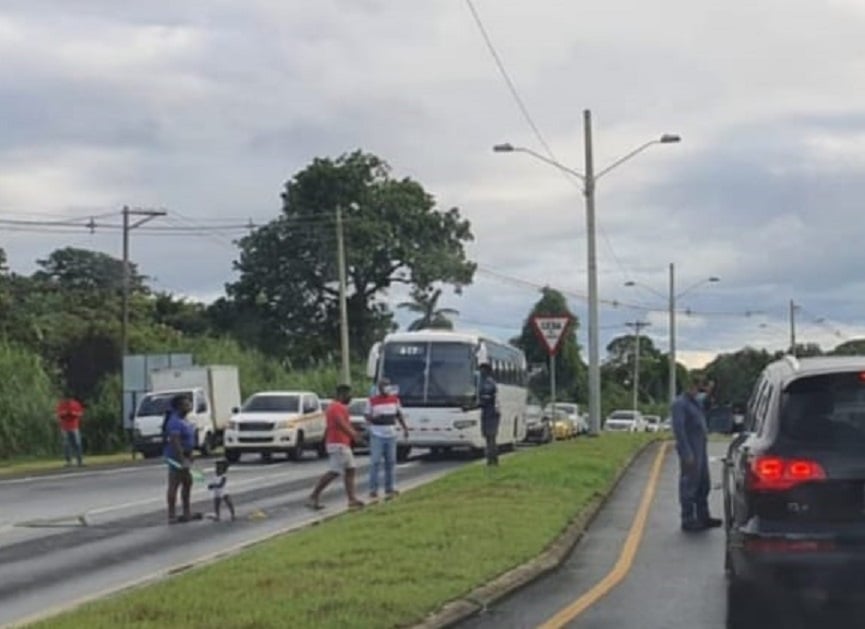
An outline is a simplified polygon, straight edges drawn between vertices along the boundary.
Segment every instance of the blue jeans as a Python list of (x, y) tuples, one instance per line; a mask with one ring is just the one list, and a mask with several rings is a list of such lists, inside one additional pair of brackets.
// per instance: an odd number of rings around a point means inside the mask
[(703, 452), (697, 458), (693, 467), (687, 468), (680, 462), (680, 471), (679, 492), (681, 512), (681, 519), (683, 523), (704, 521), (710, 517), (708, 502), (708, 498), (711, 486), (707, 453)]
[(369, 490), (370, 494), (378, 493), (379, 486), (379, 471), (384, 463), (384, 487), (387, 494), (394, 493), (394, 473), (396, 461), (396, 450), (397, 440), (396, 436), (390, 437), (383, 437), (370, 434), (370, 467)]
[(70, 430), (66, 431), (63, 431), (63, 441), (65, 460), (70, 465), (73, 454), (76, 458), (78, 466), (82, 466), (82, 447), (80, 434), (80, 430)]

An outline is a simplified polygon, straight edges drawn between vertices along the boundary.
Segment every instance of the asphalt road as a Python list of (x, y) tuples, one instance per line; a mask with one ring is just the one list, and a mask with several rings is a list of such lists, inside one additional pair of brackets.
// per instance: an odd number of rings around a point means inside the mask
[[(568, 626), (589, 629), (721, 629), (725, 626), (725, 582), (723, 572), (723, 533), (719, 530), (689, 536), (678, 531), (677, 464), (672, 450), (668, 450), (641, 544), (631, 569), (624, 581), (571, 622)], [(571, 556), (561, 568), (483, 614), (462, 624), (462, 628), (520, 628), (537, 627), (589, 590), (609, 573), (619, 556), (641, 500), (656, 451), (652, 449), (637, 460)], [(712, 491), (712, 509), (720, 514), (720, 490)], [(723, 454), (723, 444), (710, 444), (711, 452), (715, 456)], [(713, 482), (718, 482), (718, 463), (712, 463)]]
[[(236, 522), (206, 520), (173, 526), (166, 523), (164, 500), (166, 469), (161, 465), (135, 467), (0, 481), (0, 626), (30, 618), (54, 608), (110, 591), (267, 534), (322, 518), (302, 507), (314, 481), (327, 467), (310, 453), (303, 462), (241, 463), (231, 468), (229, 488), (239, 514)], [(399, 488), (420, 485), (466, 462), (458, 459), (439, 461), (415, 459), (398, 466), (397, 477)], [(341, 486), (335, 482), (324, 495), (325, 514), (346, 508)], [(210, 493), (198, 482), (193, 493), (194, 510), (211, 512)], [(367, 457), (359, 458), (359, 494), (365, 493)], [(209, 477), (213, 461), (203, 461), (199, 466)], [(77, 518), (84, 514), (86, 525)]]
[[(698, 534), (684, 534), (678, 529), (677, 462), (674, 450), (670, 448), (665, 459), (642, 539), (631, 567), (622, 581), (565, 626), (582, 629), (723, 629), (726, 625), (726, 582), (723, 571), (724, 535), (722, 528)], [(621, 553), (645, 490), (656, 451), (650, 450), (637, 460), (568, 560), (557, 570), (480, 615), (460, 625), (461, 629), (519, 629), (539, 627), (601, 582), (611, 571)], [(783, 615), (776, 618), (777, 626), (786, 629), (861, 629), (865, 624), (865, 611), (848, 608), (831, 608), (818, 612), (806, 611), (796, 600), (786, 599), (773, 602)], [(724, 443), (710, 443), (711, 471), (714, 488), (710, 498), (714, 515), (722, 516), (719, 459), (727, 451)], [(760, 629), (775, 627), (762, 624)]]

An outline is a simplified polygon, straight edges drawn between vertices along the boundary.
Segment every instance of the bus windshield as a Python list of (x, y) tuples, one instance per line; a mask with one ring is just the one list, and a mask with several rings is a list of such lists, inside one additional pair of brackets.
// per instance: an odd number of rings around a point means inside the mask
[(460, 406), (476, 395), (475, 362), (474, 349), (470, 344), (454, 342), (437, 342), (397, 343), (386, 343), (383, 353), (382, 375), (390, 380), (393, 385), (397, 386), (401, 403), (405, 406)]

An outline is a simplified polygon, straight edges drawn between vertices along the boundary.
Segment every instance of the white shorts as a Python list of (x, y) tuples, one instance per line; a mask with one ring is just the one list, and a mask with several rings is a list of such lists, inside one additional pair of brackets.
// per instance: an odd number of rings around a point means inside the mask
[(326, 447), (329, 458), (329, 470), (337, 474), (342, 474), (347, 470), (356, 468), (354, 455), (350, 446), (339, 444), (328, 444)]

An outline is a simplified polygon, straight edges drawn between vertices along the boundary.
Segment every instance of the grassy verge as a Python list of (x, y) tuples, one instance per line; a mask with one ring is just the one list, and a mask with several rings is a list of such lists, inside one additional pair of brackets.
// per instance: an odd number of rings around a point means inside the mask
[(630, 455), (653, 435), (617, 434), (552, 444), (504, 458), (498, 470), (472, 464), (391, 502), (263, 543), (240, 555), (161, 583), (87, 605), (76, 611), (39, 623), (37, 627), (67, 628), (164, 627), (206, 628), (334, 627), (375, 628), (406, 625), (419, 620), (435, 608), (537, 555), (597, 493), (604, 490)]
[[(54, 471), (63, 471), (65, 467), (65, 461), (61, 455), (49, 457), (26, 457), (14, 458), (0, 461), (0, 477), (15, 475), (21, 475), (33, 473), (46, 473)], [(84, 461), (87, 468), (91, 468), (109, 465), (116, 465), (122, 463), (128, 463), (133, 461), (129, 450), (112, 454), (92, 455), (85, 456)], [(136, 461), (142, 461), (141, 456), (137, 455)]]

